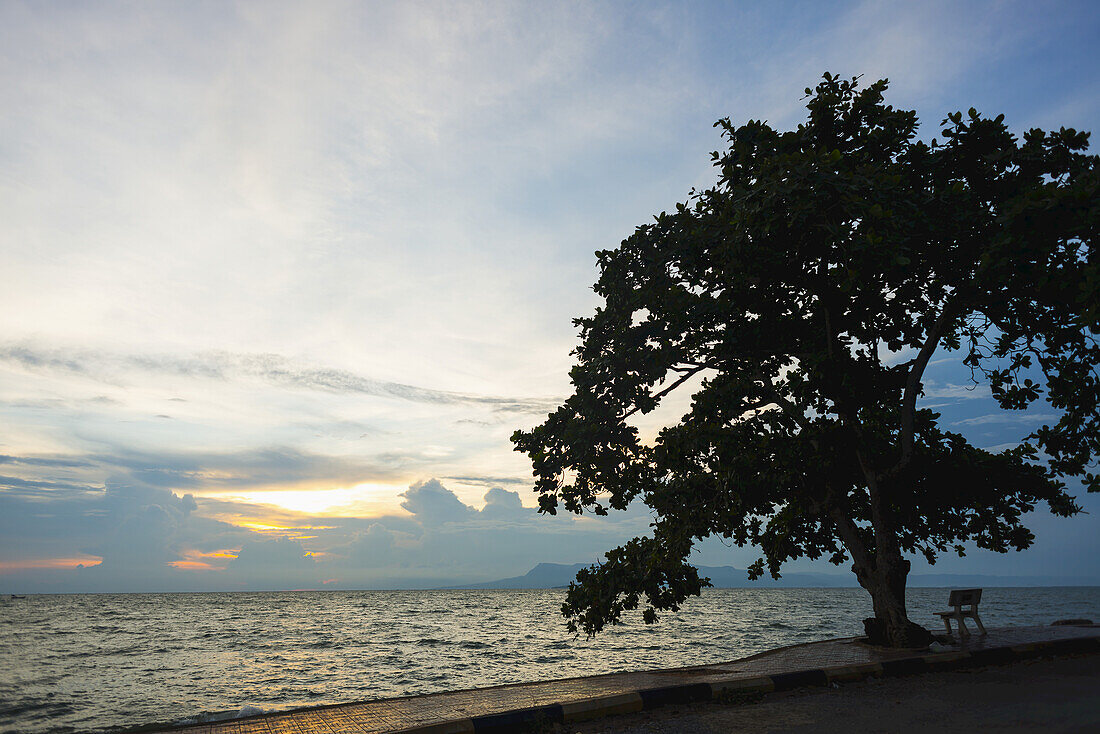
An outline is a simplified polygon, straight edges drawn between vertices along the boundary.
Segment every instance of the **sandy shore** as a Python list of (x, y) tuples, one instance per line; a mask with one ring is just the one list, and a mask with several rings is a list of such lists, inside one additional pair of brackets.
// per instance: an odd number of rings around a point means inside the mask
[(758, 734), (773, 732), (851, 734), (855, 732), (970, 732), (977, 731), (1067, 733), (1100, 732), (1100, 655), (1093, 654), (1051, 659), (1039, 659), (952, 672), (936, 672), (900, 678), (874, 678), (827, 688), (808, 688), (760, 697), (757, 702), (737, 704), (708, 703), (686, 704), (558, 727), (555, 731), (573, 734), (661, 734), (677, 732), (750, 732)]

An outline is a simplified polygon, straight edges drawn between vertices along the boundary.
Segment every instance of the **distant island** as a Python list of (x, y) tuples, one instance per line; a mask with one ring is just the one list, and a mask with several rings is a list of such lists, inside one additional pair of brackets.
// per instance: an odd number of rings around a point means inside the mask
[[(700, 575), (709, 578), (714, 588), (841, 588), (857, 586), (854, 575), (846, 573), (786, 573), (778, 580), (767, 577), (751, 582), (746, 570), (728, 566), (698, 566)], [(1100, 585), (1100, 578), (1061, 576), (1006, 576), (975, 574), (912, 574), (908, 580), (908, 587), (984, 587), (1089, 586)], [(479, 583), (440, 587), (448, 589), (546, 589), (567, 587), (574, 578), (578, 570), (591, 564), (583, 563), (571, 564), (539, 563), (524, 575)]]

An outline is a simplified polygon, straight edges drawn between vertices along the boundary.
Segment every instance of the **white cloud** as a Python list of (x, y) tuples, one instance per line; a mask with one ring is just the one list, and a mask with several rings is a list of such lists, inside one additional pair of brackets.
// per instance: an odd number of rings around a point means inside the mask
[(972, 426), (992, 424), (1031, 424), (1037, 426), (1059, 418), (1055, 413), (1035, 413), (1029, 412), (1019, 413), (1003, 411), (999, 412), (952, 421), (951, 426)]
[(947, 399), (956, 401), (961, 400), (985, 399), (989, 397), (989, 391), (988, 386), (981, 384), (968, 384), (938, 383), (931, 381), (925, 381), (923, 390), (925, 399)]

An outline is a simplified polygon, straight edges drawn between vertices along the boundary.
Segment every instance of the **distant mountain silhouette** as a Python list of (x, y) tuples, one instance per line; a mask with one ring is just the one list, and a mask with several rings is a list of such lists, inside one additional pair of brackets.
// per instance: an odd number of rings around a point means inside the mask
[(589, 565), (584, 563), (572, 564), (539, 563), (524, 575), (475, 584), (466, 585), (453, 588), (472, 589), (515, 589), (554, 588), (566, 586), (574, 579), (578, 570)]
[[(766, 577), (756, 581), (749, 581), (746, 570), (728, 566), (698, 566), (700, 575), (709, 578), (714, 588), (829, 588), (856, 587), (857, 583), (853, 575), (845, 573), (787, 573), (777, 580)], [(1002, 576), (975, 574), (914, 574), (909, 577), (908, 587), (978, 587), (1083, 586), (1100, 585), (1100, 578), (1029, 576)], [(577, 571), (591, 564), (584, 563), (572, 564), (539, 563), (524, 575), (479, 583), (444, 587), (458, 589), (542, 589), (566, 587), (575, 578)]]
[[(753, 582), (748, 580), (746, 570), (727, 566), (714, 567), (699, 566), (700, 575), (709, 578), (715, 588), (768, 587), (832, 587), (855, 586), (855, 581), (841, 574), (799, 573), (786, 574), (779, 580), (768, 578)], [(586, 563), (570, 564), (540, 563), (524, 575), (475, 584), (470, 584), (448, 588), (475, 589), (526, 589), (567, 587), (579, 570), (591, 564)]]

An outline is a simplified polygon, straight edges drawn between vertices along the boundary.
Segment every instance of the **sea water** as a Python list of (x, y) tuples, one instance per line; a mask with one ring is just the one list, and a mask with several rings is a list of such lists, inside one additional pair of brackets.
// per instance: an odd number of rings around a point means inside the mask
[[(869, 598), (862, 589), (711, 589), (650, 627), (635, 620), (590, 640), (569, 635), (559, 614), (561, 590), (280, 592), (255, 593), (33, 595), (0, 603), (0, 731), (26, 733), (101, 731), (158, 722), (182, 723), (299, 707), (623, 671), (705, 664), (735, 659), (784, 645), (862, 633), (862, 619), (870, 614)], [(980, 611), (986, 627), (1043, 624), (1062, 618), (1100, 618), (1100, 587), (985, 589)], [(910, 589), (909, 616), (935, 630), (940, 625), (933, 613), (946, 607), (947, 589)]]

